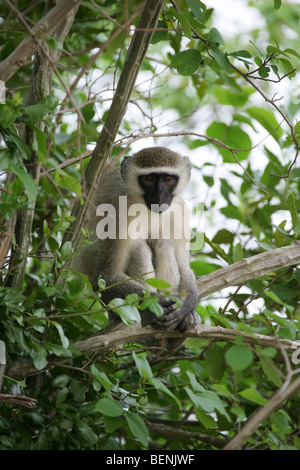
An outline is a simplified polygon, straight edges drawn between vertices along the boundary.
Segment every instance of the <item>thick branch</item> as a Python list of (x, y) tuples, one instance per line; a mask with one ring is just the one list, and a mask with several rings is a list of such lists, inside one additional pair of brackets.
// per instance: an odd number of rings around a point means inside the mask
[(286, 388), (286, 383), (275, 393), (267, 404), (256, 411), (251, 415), (242, 429), (224, 448), (226, 450), (238, 450), (247, 440), (255, 431), (260, 425), (263, 422), (275, 411), (288, 399), (297, 392), (300, 388), (300, 376), (298, 378), (287, 387)]
[[(185, 339), (188, 337), (211, 339), (215, 339), (221, 341), (232, 341), (238, 336), (242, 336), (246, 344), (257, 344), (266, 347), (271, 347), (278, 348), (283, 347), (288, 351), (295, 351), (299, 346), (299, 342), (258, 334), (251, 334), (232, 329), (227, 329), (219, 326), (215, 327), (204, 325), (200, 325), (196, 329), (182, 333), (172, 330), (159, 330), (148, 327), (144, 328), (136, 327), (126, 327), (107, 334), (93, 336), (85, 340), (78, 342), (73, 345), (80, 353), (87, 354), (91, 354), (111, 347), (115, 348), (116, 346), (125, 342), (142, 342), (146, 339), (179, 338)], [(15, 378), (20, 378), (41, 373), (34, 366), (31, 360), (24, 359), (16, 362), (7, 370), (6, 375)], [(49, 369), (55, 365), (68, 361), (69, 359), (61, 359), (53, 356), (49, 358), (49, 362), (45, 369)], [(50, 362), (53, 361), (53, 366)]]
[(214, 339), (222, 341), (232, 341), (238, 336), (242, 336), (245, 343), (252, 344), (256, 344), (267, 347), (271, 346), (275, 348), (279, 348), (279, 344), (289, 351), (294, 351), (299, 346), (299, 342), (285, 339), (278, 339), (278, 338), (260, 334), (251, 334), (218, 326), (216, 327), (205, 325), (200, 325), (195, 329), (182, 333), (175, 331), (158, 330), (150, 327), (144, 328), (127, 328), (124, 330), (118, 330), (106, 335), (98, 335), (77, 343), (74, 346), (83, 353), (89, 353), (113, 346), (125, 342), (138, 342), (150, 338), (160, 339), (165, 338), (180, 338), (184, 339), (190, 337), (210, 339)]
[[(163, 0), (148, 0), (145, 4), (140, 20), (132, 40), (128, 51), (113, 100), (104, 126), (99, 137), (91, 159), (85, 173), (85, 193), (87, 201), (92, 200), (100, 177), (104, 170), (107, 161), (111, 154), (113, 144), (125, 112), (140, 68), (144, 59), (163, 4)], [(82, 236), (81, 227), (86, 225), (88, 210), (88, 204), (82, 205), (78, 202), (74, 207), (72, 215), (75, 216), (75, 221), (69, 233), (65, 237), (63, 242), (71, 240), (75, 250), (80, 243)]]
[[(75, 347), (82, 353), (92, 354), (97, 351), (111, 347), (115, 347), (119, 344), (126, 342), (137, 342), (142, 341), (150, 337), (158, 339), (165, 338), (179, 338), (196, 337), (210, 339), (215, 339), (221, 341), (232, 341), (239, 335), (243, 336), (245, 343), (261, 345), (265, 347), (270, 346), (277, 348), (283, 347), (288, 351), (292, 352), (299, 348), (299, 342), (275, 337), (258, 334), (251, 334), (231, 329), (227, 329), (219, 326), (215, 327), (204, 325), (200, 325), (197, 330), (190, 331), (183, 333), (176, 331), (170, 331), (158, 330), (150, 328), (129, 328), (122, 324), (125, 329), (120, 329), (107, 334), (100, 334), (74, 344)], [(202, 298), (225, 287), (232, 285), (241, 284), (264, 275), (277, 269), (298, 264), (300, 261), (300, 247), (298, 243), (293, 246), (283, 247), (257, 255), (213, 272), (206, 276), (204, 276), (198, 280), (199, 293), (199, 297)], [(38, 373), (31, 360), (20, 360), (10, 367), (7, 375), (14, 377), (24, 377)], [(68, 359), (59, 360), (55, 357), (51, 357), (47, 368), (51, 367), (51, 360), (58, 362), (64, 362)]]
[[(11, 273), (5, 283), (14, 287), (21, 287), (24, 279), (27, 262), (27, 256), (31, 242), (31, 236), (36, 198), (29, 202), (29, 207), (18, 211), (15, 230), (16, 242), (12, 250), (10, 266)], [(61, 52), (52, 50), (46, 42), (40, 42), (42, 47), (37, 50), (35, 56), (30, 90), (27, 105), (33, 105), (41, 99), (51, 94), (52, 84), (53, 63), (58, 60)], [(40, 174), (40, 166), (37, 154), (33, 149), (33, 145), (35, 138), (35, 133), (31, 127), (25, 125), (24, 139), (26, 143), (31, 150), (31, 158), (23, 163), (26, 169), (35, 183), (36, 191), (37, 192)], [(78, 6), (78, 1), (77, 5), (66, 14), (64, 21), (55, 32), (56, 38), (62, 45), (70, 29)], [(53, 11), (54, 0), (47, 0), (45, 8), (46, 16), (48, 11)], [(44, 129), (44, 123), (42, 122), (36, 125), (43, 131)], [(16, 268), (14, 267), (15, 259), (21, 259)], [(24, 25), (28, 30), (28, 27), (23, 19)]]
[[(16, 72), (20, 68), (21, 68), (30, 56), (35, 52), (38, 47), (39, 43), (35, 40), (35, 36), (40, 37), (45, 37), (50, 34), (55, 30), (63, 23), (70, 12), (78, 6), (81, 0), (61, 0), (56, 7), (52, 8), (31, 30), (31, 35), (25, 38), (13, 52), (0, 65), (0, 79), (7, 82)], [(15, 9), (13, 5), (7, 0), (5, 0), (9, 7), (14, 11)]]
[(203, 298), (212, 293), (227, 287), (246, 283), (248, 281), (260, 278), (266, 274), (273, 271), (291, 266), (300, 264), (300, 243), (296, 242), (295, 245), (279, 248), (256, 255), (213, 272), (208, 275), (198, 278), (197, 282), (198, 286), (199, 298)]

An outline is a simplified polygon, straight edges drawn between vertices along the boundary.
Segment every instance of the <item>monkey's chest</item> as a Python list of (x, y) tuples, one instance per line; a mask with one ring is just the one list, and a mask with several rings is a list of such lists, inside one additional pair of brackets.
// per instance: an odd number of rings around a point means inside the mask
[(179, 288), (180, 282), (180, 273), (178, 268), (178, 264), (176, 256), (176, 251), (173, 243), (169, 240), (155, 240), (151, 241), (151, 245), (153, 265), (155, 270), (155, 277), (159, 279), (163, 279), (171, 285), (170, 292), (177, 293)]
[(167, 240), (162, 241), (136, 240), (133, 244), (126, 268), (126, 274), (131, 277), (138, 276), (142, 279), (155, 278), (164, 280), (171, 285), (170, 291), (174, 293), (178, 292), (180, 281), (180, 275), (176, 258), (174, 246)]

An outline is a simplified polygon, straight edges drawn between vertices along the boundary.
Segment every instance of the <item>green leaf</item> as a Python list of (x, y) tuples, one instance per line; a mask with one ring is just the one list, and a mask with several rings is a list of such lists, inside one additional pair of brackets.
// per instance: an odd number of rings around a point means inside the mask
[(245, 346), (243, 345), (233, 345), (226, 351), (225, 356), (227, 363), (231, 366), (233, 370), (240, 371), (245, 369), (252, 363), (253, 359), (253, 354), (251, 350)]
[(282, 4), (281, 0), (274, 0), (274, 9), (277, 10), (281, 7), (281, 2)]
[(81, 110), (83, 116), (86, 122), (88, 122), (92, 120), (95, 114), (95, 112), (94, 103), (88, 103), (88, 104), (84, 106)]
[(62, 246), (60, 251), (61, 255), (61, 258), (64, 260), (68, 258), (73, 252), (74, 251), (73, 249), (70, 241), (66, 241)]
[(295, 198), (293, 194), (290, 194), (287, 201), (288, 208), (290, 212), (291, 216), (293, 229), (297, 226), (298, 222), (298, 212), (297, 210)]
[[(266, 315), (279, 325), (286, 327), (281, 329), (279, 331), (280, 335), (283, 329), (283, 331), (286, 329), (289, 333), (288, 339), (295, 339), (297, 334), (297, 328), (294, 322), (275, 314), (275, 313), (265, 308), (264, 313)], [(272, 299), (276, 302), (280, 304), (285, 305), (274, 292), (270, 291), (266, 291)]]
[(214, 410), (214, 406), (212, 402), (209, 397), (205, 397), (204, 392), (195, 394), (194, 392), (187, 387), (185, 387), (185, 389), (188, 395), (193, 403), (195, 407), (208, 413), (212, 413)]
[(206, 18), (202, 10), (201, 4), (200, 0), (187, 0), (187, 2), (192, 12), (195, 17), (196, 18), (201, 21), (204, 22), (206, 21)]
[(171, 285), (167, 282), (161, 279), (155, 278), (149, 278), (144, 281), (147, 283), (147, 284), (156, 289), (166, 289), (171, 287)]
[(121, 416), (123, 413), (123, 409), (120, 403), (115, 400), (111, 398), (101, 398), (97, 403), (94, 410), (98, 411), (104, 415), (108, 416), (113, 417)]
[(235, 235), (233, 233), (226, 229), (222, 229), (218, 231), (212, 240), (213, 243), (222, 244), (231, 244), (234, 240)]
[(211, 42), (219, 44), (224, 44), (224, 41), (220, 33), (216, 28), (212, 28), (209, 32), (207, 38), (208, 41)]
[(289, 415), (287, 414), (285, 410), (278, 410), (272, 418), (273, 422), (272, 427), (276, 432), (284, 433), (285, 434), (290, 433), (292, 429), (290, 424), (291, 420)]
[(58, 322), (54, 321), (52, 323), (56, 328), (58, 331), (62, 344), (64, 348), (68, 348), (69, 344), (69, 340), (68, 339), (65, 335), (62, 327)]
[[(248, 88), (244, 87), (239, 90), (231, 90), (222, 86), (213, 86), (213, 92), (217, 99), (220, 104), (231, 105), (237, 107), (244, 106), (247, 102), (249, 97), (253, 92), (255, 90)], [(249, 122), (249, 117), (248, 120)]]
[(287, 48), (282, 52), (286, 53), (291, 54), (298, 58), (300, 58), (300, 54), (295, 50), (290, 48)]
[(265, 406), (268, 402), (268, 399), (264, 398), (256, 389), (252, 388), (248, 388), (238, 393), (242, 396), (242, 397), (259, 405)]
[(266, 290), (264, 293), (266, 296), (270, 298), (275, 302), (281, 305), (284, 305), (284, 301), (283, 303), (281, 300), (274, 291), (270, 290)]
[(129, 305), (126, 305), (124, 299), (118, 298), (116, 298), (109, 302), (108, 307), (113, 309), (115, 313), (119, 315), (124, 323), (128, 326), (132, 325), (135, 322), (141, 323), (141, 319), (140, 314), (137, 308), (133, 306)]
[[(168, 33), (167, 31), (155, 31), (153, 35), (151, 40), (151, 44), (156, 44), (166, 38), (166, 37)], [(163, 28), (168, 29), (168, 27), (167, 23), (163, 20), (158, 20), (157, 27), (158, 28)]]
[(1, 128), (1, 133), (6, 144), (8, 148), (12, 155), (18, 154), (22, 156), (21, 157), (25, 159), (29, 159), (31, 155), (31, 151), (28, 145), (14, 132), (10, 129), (5, 130)]
[(54, 354), (58, 357), (72, 357), (73, 354), (72, 353), (70, 350), (65, 348), (60, 345), (51, 343), (49, 342), (45, 342), (44, 344), (48, 351)]
[(267, 360), (262, 357), (260, 357), (262, 365), (263, 370), (265, 374), (277, 387), (281, 387), (282, 385), (282, 380), (280, 375), (277, 369), (276, 368), (274, 363), (271, 358), (267, 358), (269, 359)]
[(156, 314), (158, 317), (163, 315), (164, 311), (162, 306), (160, 305), (159, 300), (156, 296), (150, 296), (144, 298), (140, 306), (139, 305), (139, 309), (143, 310), (148, 309), (152, 312)]
[(109, 391), (113, 385), (112, 383), (108, 377), (105, 373), (106, 372), (99, 371), (95, 365), (93, 364), (91, 367), (91, 371), (94, 376), (101, 384), (104, 387), (106, 391)]
[(283, 132), (273, 114), (271, 111), (264, 108), (254, 107), (248, 107), (247, 111), (250, 116), (258, 121), (271, 135), (274, 139), (278, 142)]
[(300, 132), (300, 121), (299, 121), (295, 124), (294, 128), (294, 132), (297, 134), (299, 134)]
[(9, 163), (9, 169), (15, 173), (22, 181), (24, 185), (25, 191), (28, 197), (29, 202), (31, 202), (35, 200), (36, 196), (36, 187), (35, 182), (27, 172), (26, 170), (20, 167), (13, 162), (11, 160)]
[(225, 409), (217, 393), (216, 393), (212, 391), (208, 390), (204, 392), (203, 391), (202, 397), (210, 400), (213, 405), (214, 409), (215, 410), (219, 412), (221, 414), (225, 416), (227, 416), (226, 410)]
[(188, 370), (186, 372), (187, 376), (188, 375), (190, 383), (192, 387), (193, 391), (197, 392), (197, 391), (201, 392), (205, 391), (204, 387), (198, 383), (197, 379), (196, 378), (195, 374), (194, 374)]
[(195, 411), (196, 416), (198, 420), (202, 423), (205, 428), (206, 429), (210, 429), (217, 428), (217, 424), (215, 420), (208, 414), (202, 410), (201, 410), (198, 408), (196, 408)]
[(243, 249), (241, 243), (237, 243), (233, 248), (233, 262), (237, 262), (242, 260), (244, 258), (244, 254)]
[(192, 39), (192, 35), (191, 28), (190, 24), (186, 16), (183, 15), (178, 12), (174, 7), (170, 7), (169, 11), (171, 12), (173, 16), (177, 18), (183, 29), (184, 34), (187, 38)]
[(243, 216), (238, 207), (236, 207), (232, 205), (230, 207), (229, 205), (221, 209), (221, 213), (225, 215), (228, 218), (236, 219), (242, 222), (244, 222), (244, 220)]
[(196, 72), (200, 65), (202, 57), (200, 51), (196, 49), (189, 49), (178, 53), (172, 58), (171, 63), (172, 67), (177, 68), (178, 73), (184, 76), (191, 75)]
[(285, 220), (283, 220), (279, 225), (274, 234), (275, 245), (276, 247), (280, 247), (284, 245), (285, 239), (288, 234), (284, 232), (285, 225), (287, 221)]
[(128, 412), (126, 414), (125, 412), (125, 417), (131, 432), (139, 441), (143, 446), (148, 447), (149, 432), (144, 422), (140, 416), (136, 414)]
[(177, 404), (181, 409), (181, 404), (178, 398), (158, 379), (153, 377), (152, 376), (149, 380), (152, 385), (158, 390), (166, 394), (172, 398)]
[(85, 391), (83, 383), (80, 383), (79, 381), (72, 378), (70, 380), (70, 391), (72, 395), (75, 402), (78, 403), (83, 403), (85, 399)]
[(23, 116), (19, 118), (20, 121), (25, 122), (29, 124), (35, 124), (39, 122), (43, 119), (46, 114), (53, 112), (58, 103), (57, 99), (51, 96), (49, 96), (42, 99), (37, 103), (33, 105), (23, 108)]
[(143, 354), (136, 354), (134, 351), (132, 354), (138, 370), (139, 372), (140, 377), (148, 379), (153, 377), (153, 374), (150, 366), (146, 358)]
[(231, 65), (225, 53), (221, 51), (218, 47), (214, 46), (210, 46), (209, 50), (211, 54), (222, 69), (229, 74), (231, 73)]
[[(207, 128), (206, 132), (208, 136), (217, 139), (225, 144), (229, 147), (235, 150), (240, 150), (237, 154), (237, 157), (239, 161), (246, 159), (250, 152), (252, 145), (251, 141), (247, 133), (235, 125), (229, 126), (222, 122), (214, 122)], [(222, 156), (224, 162), (229, 163), (237, 163), (231, 151), (228, 149), (218, 146), (218, 150)], [(246, 149), (244, 151), (241, 149)]]
[(84, 438), (89, 444), (94, 445), (98, 442), (98, 437), (93, 431), (89, 425), (84, 420), (80, 419), (76, 419), (76, 426)]
[(10, 99), (6, 101), (8, 102), (4, 104), (0, 103), (0, 117), (1, 131), (3, 132), (4, 129), (6, 129), (8, 133), (9, 131), (8, 127), (9, 128), (16, 120), (21, 114), (20, 110), (13, 109)]
[(252, 57), (250, 53), (246, 50), (237, 50), (239, 51), (235, 51), (227, 55), (234, 57), (250, 58)]
[(270, 72), (270, 68), (265, 66), (263, 66), (259, 68), (258, 73), (262, 78), (266, 78), (268, 77)]
[(42, 347), (38, 345), (35, 345), (35, 349), (30, 353), (30, 356), (37, 370), (41, 370), (45, 368), (48, 362), (47, 359), (47, 351)]
[(225, 362), (223, 349), (219, 345), (215, 344), (210, 347), (207, 351), (205, 355), (205, 364), (209, 378), (213, 381), (220, 381), (224, 374), (226, 366), (226, 362)]
[(111, 433), (112, 433), (119, 428), (124, 425), (124, 420), (121, 418), (116, 417), (112, 417), (104, 416), (103, 420), (106, 426), (105, 427), (106, 432)]

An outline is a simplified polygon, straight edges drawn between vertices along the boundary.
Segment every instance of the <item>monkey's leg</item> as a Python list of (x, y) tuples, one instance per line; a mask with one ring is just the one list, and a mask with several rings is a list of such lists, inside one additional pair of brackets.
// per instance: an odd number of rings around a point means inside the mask
[[(152, 348), (152, 351), (157, 355), (162, 354), (165, 350), (169, 349), (167, 347), (168, 343), (168, 339), (164, 339), (146, 339), (145, 341), (145, 345), (150, 348)], [(154, 313), (147, 309), (146, 310), (140, 311), (142, 323), (142, 327), (144, 327), (148, 325), (153, 325), (153, 320), (158, 317), (154, 314)]]

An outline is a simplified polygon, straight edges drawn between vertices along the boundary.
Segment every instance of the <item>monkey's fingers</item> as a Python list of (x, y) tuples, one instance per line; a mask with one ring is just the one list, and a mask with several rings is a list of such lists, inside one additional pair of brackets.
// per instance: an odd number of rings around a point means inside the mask
[(165, 314), (158, 318), (155, 318), (152, 323), (152, 326), (159, 329), (169, 329), (171, 330), (176, 329), (183, 319), (181, 313), (179, 309), (177, 309), (170, 312), (166, 314)]
[(167, 309), (172, 308), (172, 309), (176, 308), (176, 302), (174, 300), (168, 299), (160, 299), (159, 303), (160, 303), (161, 306), (165, 309)]
[(184, 318), (182, 322), (178, 325), (178, 329), (182, 332), (187, 331), (188, 329), (193, 327), (201, 323), (201, 321), (199, 315), (194, 310), (184, 317)]

